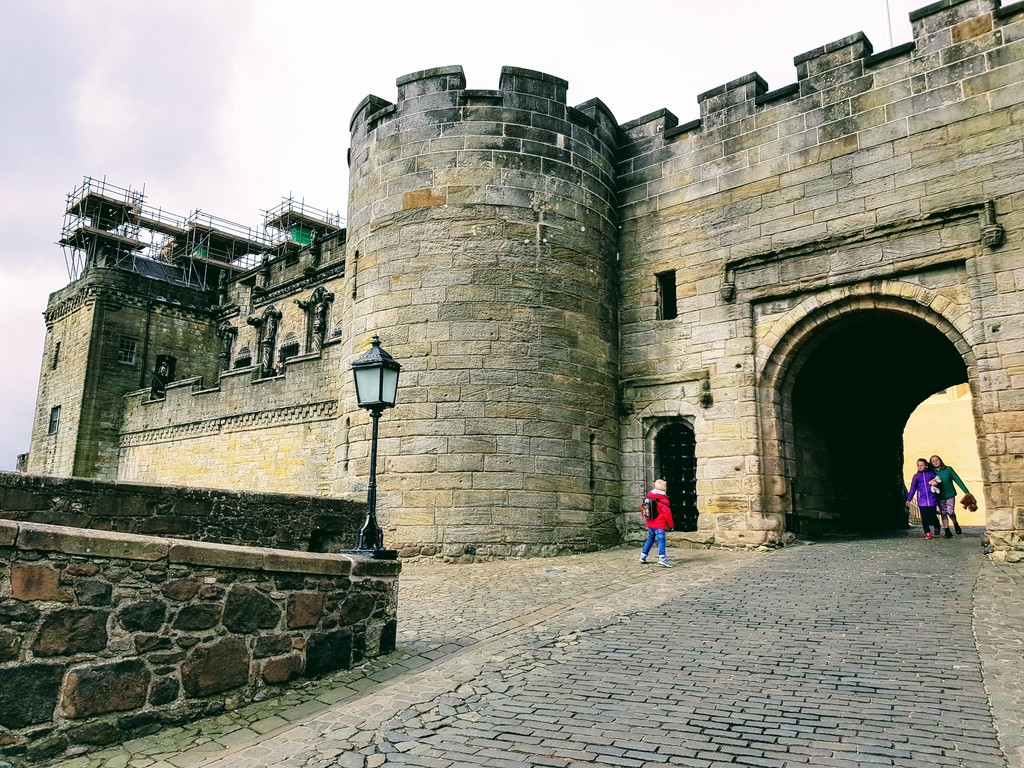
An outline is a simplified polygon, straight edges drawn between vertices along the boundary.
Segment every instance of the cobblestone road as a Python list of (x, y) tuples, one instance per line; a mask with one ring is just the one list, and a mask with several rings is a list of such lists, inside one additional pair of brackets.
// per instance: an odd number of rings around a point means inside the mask
[(271, 702), (61, 763), (76, 768), (161, 768), (267, 766), (374, 768), (381, 766), (674, 766), (1024, 766), (1024, 570), (984, 562), (977, 536), (931, 541), (910, 535), (837, 541), (761, 554), (673, 550), (675, 569), (637, 564), (635, 551), (618, 550), (577, 557), (450, 566), (409, 562), (401, 579), (399, 653)]

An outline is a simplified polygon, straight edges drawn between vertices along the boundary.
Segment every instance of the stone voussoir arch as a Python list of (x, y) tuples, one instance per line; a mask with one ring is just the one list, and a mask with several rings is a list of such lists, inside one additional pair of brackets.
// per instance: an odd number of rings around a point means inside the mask
[(761, 454), (767, 466), (774, 467), (762, 475), (762, 511), (773, 513), (785, 512), (789, 488), (787, 478), (793, 471), (793, 425), (784, 405), (805, 350), (822, 328), (841, 318), (863, 312), (890, 312), (920, 319), (939, 331), (956, 349), (966, 364), (969, 380), (973, 381), (977, 370), (970, 310), (934, 290), (915, 284), (892, 280), (832, 289), (807, 297), (776, 321), (773, 328), (756, 349), (757, 392)]
[(844, 315), (864, 311), (891, 311), (919, 318), (933, 326), (946, 337), (962, 356), (970, 371), (974, 366), (972, 318), (969, 309), (954, 302), (937, 291), (915, 284), (898, 281), (880, 281), (850, 287), (836, 288), (807, 297), (776, 321), (772, 330), (757, 346), (755, 355), (759, 386), (773, 388), (778, 387), (796, 353), (816, 329)]
[(701, 437), (706, 433), (706, 424), (700, 408), (685, 400), (674, 398), (667, 398), (653, 401), (634, 414), (626, 428), (626, 440), (635, 447), (625, 452), (625, 457), (635, 457), (635, 462), (627, 458), (624, 467), (624, 483), (629, 492), (635, 495), (653, 478), (653, 454), (653, 443), (659, 431), (672, 422), (684, 421), (693, 429), (697, 442), (697, 449), (700, 450)]

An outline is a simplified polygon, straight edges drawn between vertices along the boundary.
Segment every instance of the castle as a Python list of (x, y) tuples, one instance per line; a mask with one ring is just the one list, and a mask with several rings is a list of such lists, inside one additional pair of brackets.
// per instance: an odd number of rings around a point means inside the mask
[(366, 493), (370, 418), (356, 406), (349, 366), (376, 334), (402, 366), (398, 405), (381, 420), (379, 510), (387, 542), (408, 554), (502, 556), (580, 551), (615, 544), (639, 526), (636, 504), (655, 477), (668, 478), (680, 540), (755, 547), (805, 535), (904, 526), (901, 430), (917, 404), (946, 386), (969, 384), (984, 481), (989, 549), (1000, 557), (1020, 558), (1024, 535), (1024, 2), (942, 0), (911, 14), (914, 41), (877, 53), (860, 33), (796, 56), (797, 82), (772, 90), (755, 72), (699, 95), (700, 118), (683, 125), (666, 109), (620, 125), (599, 99), (569, 107), (564, 79), (506, 66), (496, 90), (468, 90), (461, 67), (429, 69), (398, 78), (395, 102), (368, 95), (352, 116), (348, 220), (290, 199), (267, 214), (260, 231), (205, 216), (171, 217), (135, 192), (88, 180), (69, 197), (63, 243), (77, 279), (51, 296), (33, 437), (23, 468), (29, 473), (356, 498)]

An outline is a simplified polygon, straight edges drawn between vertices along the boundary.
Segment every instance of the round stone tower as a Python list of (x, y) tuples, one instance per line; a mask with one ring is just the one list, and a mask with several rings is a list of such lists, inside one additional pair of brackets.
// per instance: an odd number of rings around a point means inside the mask
[[(466, 90), (462, 67), (444, 67), (400, 77), (396, 104), (369, 95), (352, 117), (345, 341), (355, 356), (368, 346), (373, 333), (403, 366), (398, 406), (381, 421), (379, 511), (388, 546), (426, 554), (508, 556), (589, 550), (617, 542), (618, 489), (615, 150), (617, 123), (597, 99), (575, 108), (566, 106), (566, 81), (542, 73), (504, 67), (498, 90)], [(356, 488), (367, 477), (368, 419), (350, 411), (347, 483)]]

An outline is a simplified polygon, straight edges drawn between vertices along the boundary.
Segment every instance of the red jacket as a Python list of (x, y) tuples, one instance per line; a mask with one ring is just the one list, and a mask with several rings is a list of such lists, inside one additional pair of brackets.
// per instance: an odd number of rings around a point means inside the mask
[(653, 506), (658, 512), (657, 516), (650, 520), (645, 521), (648, 528), (653, 529), (670, 530), (674, 528), (669, 498), (662, 492), (653, 490), (647, 494), (647, 498), (651, 500)]

